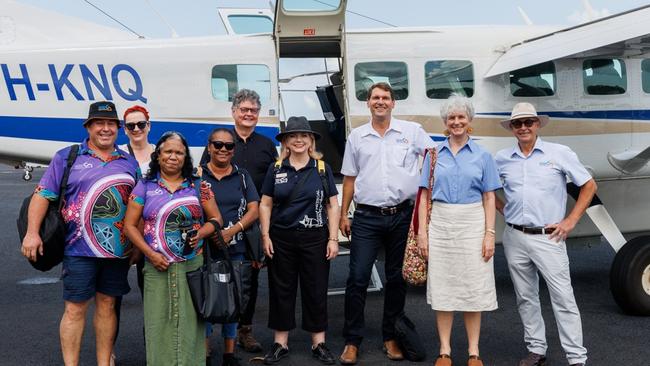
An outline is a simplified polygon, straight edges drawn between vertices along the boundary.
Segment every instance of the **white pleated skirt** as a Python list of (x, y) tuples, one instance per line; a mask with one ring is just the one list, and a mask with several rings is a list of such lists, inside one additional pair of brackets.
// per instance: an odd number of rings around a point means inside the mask
[(493, 258), (486, 262), (482, 259), (482, 244), (485, 233), (485, 218), (483, 206), (481, 202), (469, 204), (448, 204), (433, 201), (431, 219), (429, 226), (429, 249), (427, 295), (427, 301), (435, 311), (449, 311), (478, 312), (498, 309), (496, 294), (493, 264)]

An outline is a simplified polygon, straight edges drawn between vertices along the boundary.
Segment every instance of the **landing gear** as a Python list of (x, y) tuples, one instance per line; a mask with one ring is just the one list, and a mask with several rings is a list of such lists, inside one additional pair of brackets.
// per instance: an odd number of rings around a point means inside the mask
[(24, 172), (23, 177), (22, 175), (23, 180), (28, 181), (32, 180), (32, 173), (34, 169), (34, 167), (30, 165), (29, 165), (25, 162), (20, 162), (19, 164), (14, 167), (17, 169), (23, 168)]
[(610, 289), (616, 302), (626, 314), (646, 316), (650, 315), (650, 236), (639, 236), (629, 241), (620, 249), (616, 255), (610, 271)]

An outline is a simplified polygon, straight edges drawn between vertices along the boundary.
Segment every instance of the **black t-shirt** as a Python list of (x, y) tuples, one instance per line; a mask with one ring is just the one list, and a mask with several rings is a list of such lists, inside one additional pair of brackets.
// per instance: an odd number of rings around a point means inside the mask
[[(277, 150), (275, 144), (267, 137), (258, 133), (254, 132), (250, 135), (246, 141), (239, 137), (233, 128), (236, 137), (234, 154), (232, 162), (238, 166), (246, 170), (251, 176), (257, 192), (260, 192), (269, 165), (277, 160)], [(206, 147), (201, 158), (200, 165), (205, 165), (210, 159), (207, 147)]]
[[(327, 227), (328, 220), (325, 205), (330, 197), (338, 194), (330, 166), (325, 163), (325, 174), (329, 197), (324, 197), (323, 183), (318, 172), (316, 160), (310, 159), (306, 166), (297, 171), (289, 164), (289, 159), (285, 159), (277, 170), (274, 163), (269, 166), (262, 188), (261, 194), (272, 197), (274, 204), (271, 215), (272, 226), (282, 229), (312, 229)], [(293, 189), (305, 174), (309, 175), (295, 194), (292, 202), (285, 202), (289, 199)]]

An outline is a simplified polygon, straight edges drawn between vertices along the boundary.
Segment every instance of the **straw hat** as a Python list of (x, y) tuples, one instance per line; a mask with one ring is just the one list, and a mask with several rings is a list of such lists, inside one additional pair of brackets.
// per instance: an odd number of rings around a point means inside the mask
[(540, 128), (544, 127), (549, 121), (549, 117), (546, 115), (538, 115), (534, 106), (530, 103), (524, 102), (516, 104), (513, 108), (511, 115), (509, 119), (500, 121), (502, 127), (510, 131), (510, 123), (512, 120), (528, 118), (537, 118), (540, 123)]

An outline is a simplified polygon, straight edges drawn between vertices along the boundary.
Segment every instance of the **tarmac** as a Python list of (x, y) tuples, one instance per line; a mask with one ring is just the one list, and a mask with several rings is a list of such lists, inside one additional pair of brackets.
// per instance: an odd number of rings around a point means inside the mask
[[(26, 182), (21, 179), (22, 171), (0, 164), (0, 226), (7, 228), (0, 233), (0, 247), (5, 254), (0, 260), (0, 339), (0, 365), (62, 365), (58, 332), (63, 306), (59, 267), (45, 273), (34, 270), (21, 255), (15, 221), (21, 202), (34, 188), (43, 172), (43, 168), (35, 168), (33, 181)], [(570, 240), (568, 246), (574, 290), (582, 316), (584, 343), (588, 351), (588, 366), (650, 366), (650, 317), (634, 317), (623, 314), (614, 301), (609, 291), (609, 269), (615, 254), (612, 248), (599, 237)], [(523, 337), (523, 328), (516, 309), (516, 302), (502, 247), (497, 245), (494, 263), (499, 310), (484, 313), (480, 349), (485, 366), (514, 366), (527, 353)], [(406, 313), (415, 324), (427, 348), (427, 360), (418, 363), (389, 361), (382, 352), (381, 320), (383, 305), (383, 292), (368, 293), (366, 308), (366, 337), (360, 350), (359, 365), (382, 366), (433, 365), (439, 348), (435, 325), (435, 315), (426, 301), (425, 288), (410, 288), (407, 297)], [(136, 283), (135, 270), (130, 271), (131, 292), (124, 297), (119, 337), (116, 344), (117, 366), (146, 365), (143, 335), (142, 301)], [(567, 365), (559, 340), (546, 286), (541, 284), (541, 295), (549, 348), (547, 366)], [(337, 358), (343, 347), (342, 331), (344, 295), (333, 295), (328, 297), (329, 327), (326, 342)], [(290, 333), (290, 356), (280, 362), (279, 366), (318, 365), (311, 357), (309, 333), (298, 329)], [(272, 344), (272, 332), (265, 326), (269, 316), (267, 279), (265, 269), (260, 280), (261, 286), (254, 323), (254, 334), (266, 349)], [(452, 335), (452, 356), (455, 365), (465, 365), (467, 361), (467, 343), (461, 315), (457, 314)], [(81, 365), (95, 365), (91, 308), (87, 319), (81, 352)], [(348, 257), (343, 256), (332, 262), (330, 287), (344, 287), (347, 276)], [(214, 365), (220, 365), (222, 344), (219, 326), (215, 326), (215, 333), (210, 341), (215, 357)], [(237, 353), (242, 365), (247, 365), (250, 358), (264, 355), (247, 353), (239, 349)], [(379, 273), (383, 277), (383, 262), (378, 262)], [(301, 314), (299, 309), (295, 315), (299, 326)]]

